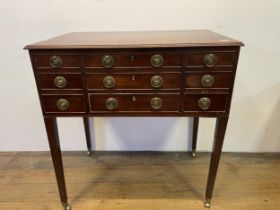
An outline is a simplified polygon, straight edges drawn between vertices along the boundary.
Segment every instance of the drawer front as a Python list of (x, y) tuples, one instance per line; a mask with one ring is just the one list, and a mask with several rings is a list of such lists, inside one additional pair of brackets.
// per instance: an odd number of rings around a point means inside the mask
[(86, 74), (87, 82), (87, 86), (89, 90), (103, 90), (107, 89), (118, 90), (123, 90), (127, 89), (136, 90), (149, 90), (162, 89), (169, 90), (167, 89), (174, 90), (178, 90), (180, 87), (180, 74), (176, 73), (172, 73), (152, 74), (154, 73), (146, 74), (126, 74)]
[(211, 51), (207, 51), (203, 52), (188, 52), (186, 55), (186, 66), (189, 67), (204, 67), (209, 69), (217, 67), (233, 67), (234, 63), (234, 59), (235, 55), (236, 52), (232, 51), (225, 52)]
[(43, 90), (81, 90), (82, 88), (82, 83), (81, 74), (64, 74), (44, 73), (39, 73), (38, 76), (39, 88)]
[(186, 93), (185, 96), (184, 106), (184, 110), (185, 112), (192, 111), (201, 111), (205, 112), (212, 111), (217, 112), (226, 111), (227, 106), (227, 102), (229, 95), (226, 93), (218, 93), (204, 94), (190, 93)]
[(46, 54), (37, 54), (33, 56), (34, 62), (35, 67), (38, 69), (53, 69), (76, 68), (80, 68), (80, 56), (77, 54), (71, 54), (69, 53), (65, 54), (59, 53), (55, 54), (57, 53), (50, 54), (52, 53), (48, 53)]
[(56, 95), (49, 95), (45, 94), (47, 95), (42, 95), (42, 103), (43, 109), (45, 113), (85, 113), (86, 111), (84, 103), (84, 99), (83, 95), (68, 95), (64, 94)]
[(90, 112), (179, 112), (179, 100), (180, 99), (179, 94), (98, 94), (89, 94)]
[(186, 73), (185, 76), (185, 87), (186, 89), (193, 88), (215, 88), (230, 89), (232, 86), (234, 79), (234, 74), (231, 72), (224, 72), (222, 73), (213, 72), (209, 73)]
[[(170, 52), (170, 53), (165, 52), (163, 53), (160, 52), (156, 53), (99, 53), (83, 54), (83, 61), (84, 67), (109, 68), (118, 67), (153, 67), (157, 68), (162, 67), (181, 67), (181, 53)], [(159, 63), (153, 64), (152, 60), (154, 59)], [(106, 67), (106, 59), (108, 62), (108, 66)]]

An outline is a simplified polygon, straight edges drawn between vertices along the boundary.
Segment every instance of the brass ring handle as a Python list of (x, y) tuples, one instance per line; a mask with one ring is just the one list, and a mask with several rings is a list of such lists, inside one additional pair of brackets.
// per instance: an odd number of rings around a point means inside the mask
[(158, 110), (163, 106), (163, 102), (161, 98), (157, 97), (155, 97), (151, 99), (150, 104), (153, 109)]
[(104, 55), (101, 59), (101, 64), (104, 66), (102, 67), (109, 68), (113, 67), (114, 63), (114, 58), (110, 55)]
[(103, 81), (103, 85), (107, 88), (114, 88), (116, 83), (114, 77), (110, 76), (105, 76), (107, 77), (104, 77)]
[(152, 54), (151, 61), (151, 65), (154, 67), (161, 67), (163, 64), (164, 60), (162, 55), (158, 54), (154, 54), (153, 56)]
[(67, 84), (67, 80), (62, 76), (56, 76), (54, 79), (54, 83), (56, 87), (60, 88), (64, 88)]
[(203, 97), (199, 99), (198, 102), (198, 106), (203, 110), (208, 110), (210, 108), (211, 104), (211, 100), (207, 97)]
[(62, 111), (64, 111), (68, 109), (69, 108), (69, 104), (68, 100), (67, 100), (63, 98), (59, 99), (58, 98), (57, 104), (56, 104), (58, 109)]
[(201, 85), (204, 87), (210, 87), (214, 85), (215, 81), (215, 80), (214, 76), (207, 74), (205, 75), (201, 78)]
[(106, 98), (105, 105), (108, 110), (113, 110), (117, 108), (118, 107), (118, 103), (117, 99), (113, 98), (108, 98), (107, 100)]
[(210, 68), (215, 66), (218, 60), (217, 56), (215, 55), (217, 54), (211, 53), (207, 54), (204, 56), (204, 57), (203, 61), (205, 66)]
[(162, 87), (163, 83), (163, 78), (160, 76), (156, 75), (152, 77), (150, 81), (152, 87), (157, 88), (158, 88)]
[(54, 68), (58, 68), (62, 67), (63, 63), (63, 61), (61, 57), (56, 55), (52, 56), (51, 56), (49, 60), (49, 62), (50, 66)]

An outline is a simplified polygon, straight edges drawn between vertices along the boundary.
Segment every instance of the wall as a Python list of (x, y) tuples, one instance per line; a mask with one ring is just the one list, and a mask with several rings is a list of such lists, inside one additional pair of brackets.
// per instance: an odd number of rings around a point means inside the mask
[[(279, 49), (280, 45), (280, 0), (257, 1), (255, 0), (237, 1), (211, 0), (152, 0), (83, 0), (79, 1), (73, 0), (28, 0), (20, 1), (10, 0), (1, 2), (0, 11), (1, 38), (0, 115), (0, 151), (37, 150), (48, 150), (47, 140), (28, 53), (22, 49), (25, 45), (71, 31), (168, 30), (193, 29), (210, 29), (243, 41), (247, 45), (241, 50), (240, 61), (237, 74), (230, 118), (223, 151), (266, 152), (280, 152), (280, 71), (279, 67), (280, 55)], [(190, 118), (97, 118), (92, 121), (95, 137), (96, 149), (101, 150), (187, 150), (190, 145), (189, 136)], [(59, 124), (62, 150), (82, 150), (86, 147), (81, 118), (61, 118)], [(214, 119), (202, 119), (198, 139), (198, 149), (203, 151), (211, 149), (214, 124)]]

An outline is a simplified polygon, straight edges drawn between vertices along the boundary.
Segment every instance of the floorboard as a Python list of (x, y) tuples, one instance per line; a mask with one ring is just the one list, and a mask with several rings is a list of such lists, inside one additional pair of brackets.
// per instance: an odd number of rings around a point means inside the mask
[[(210, 157), (210, 153), (198, 153), (194, 160), (186, 153), (117, 152), (96, 152), (90, 157), (86, 156), (84, 152), (64, 152), (63, 156), (69, 201), (73, 210), (85, 210), (89, 209), (104, 210), (181, 210), (190, 209), (195, 210), (204, 209), (203, 202)], [(217, 178), (211, 210), (234, 210), (238, 209), (259, 210), (280, 210), (280, 155), (276, 153), (272, 154), (223, 153)], [(62, 209), (60, 202), (49, 152), (1, 152), (0, 157), (0, 210), (10, 210), (14, 209), (27, 210), (51, 210)]]

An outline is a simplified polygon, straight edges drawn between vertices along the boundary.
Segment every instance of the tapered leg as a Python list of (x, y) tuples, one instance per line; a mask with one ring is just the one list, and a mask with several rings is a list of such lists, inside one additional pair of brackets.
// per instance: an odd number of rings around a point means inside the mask
[(92, 153), (92, 147), (90, 135), (90, 126), (89, 119), (91, 118), (87, 117), (83, 117), (84, 127), (86, 139), (87, 145), (88, 152), (87, 150), (87, 155), (91, 155)]
[(223, 143), (228, 120), (228, 117), (219, 117), (221, 118), (217, 118), (216, 125), (214, 141), (213, 148), (210, 165), (208, 177), (206, 192), (206, 196), (205, 207), (209, 208), (210, 207), (210, 203), (212, 196), (218, 167), (220, 159)]
[(199, 121), (199, 117), (194, 117), (193, 120), (193, 125), (192, 140), (192, 151), (191, 156), (194, 157), (196, 156), (196, 152), (197, 140), (198, 127)]
[(44, 117), (44, 120), (46, 128), (50, 150), (55, 171), (56, 178), (60, 196), (61, 202), (65, 209), (68, 210), (71, 208), (68, 204), (67, 199), (67, 195), (64, 175), (62, 158), (58, 134), (57, 126), (57, 122), (55, 117)]

